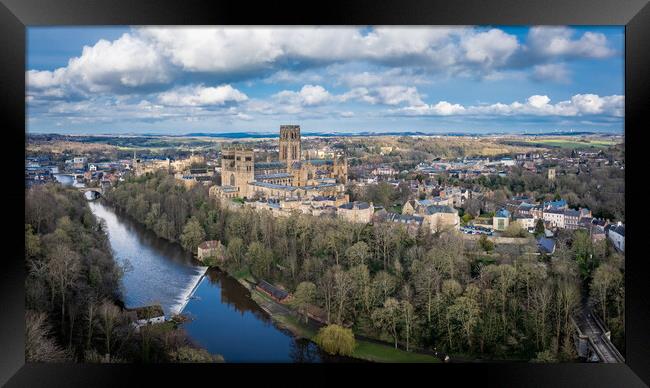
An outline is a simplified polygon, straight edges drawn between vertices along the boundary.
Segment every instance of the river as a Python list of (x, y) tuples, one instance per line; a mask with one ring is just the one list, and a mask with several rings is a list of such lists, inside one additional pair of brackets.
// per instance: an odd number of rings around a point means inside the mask
[[(275, 326), (268, 314), (251, 299), (249, 291), (233, 278), (222, 272), (202, 266), (186, 251), (179, 245), (159, 238), (140, 224), (101, 201), (93, 201), (88, 203), (94, 215), (104, 223), (114, 255), (118, 263), (127, 269), (122, 280), (122, 294), (126, 307), (134, 307), (154, 303), (160, 303), (167, 316), (181, 312), (192, 319), (183, 325), (189, 336), (196, 344), (206, 349), (211, 353), (224, 355), (226, 362), (322, 362), (353, 361), (348, 359), (328, 356), (310, 341), (296, 339), (290, 333)], [(58, 175), (57, 179), (63, 184), (72, 185), (74, 180), (68, 176)]]

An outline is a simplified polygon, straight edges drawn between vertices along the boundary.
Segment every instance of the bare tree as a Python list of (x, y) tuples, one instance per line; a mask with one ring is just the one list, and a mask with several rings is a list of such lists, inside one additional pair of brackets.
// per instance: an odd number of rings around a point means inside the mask
[(29, 362), (61, 362), (69, 360), (64, 350), (59, 347), (50, 335), (50, 328), (47, 322), (47, 314), (42, 312), (38, 312), (27, 310), (25, 317), (26, 328), (25, 335), (25, 359)]
[(71, 286), (78, 275), (80, 270), (80, 260), (78, 254), (70, 249), (66, 246), (58, 243), (54, 248), (50, 256), (50, 260), (47, 265), (48, 270), (48, 274), (51, 280), (52, 284), (56, 285), (61, 298), (61, 328), (63, 333), (64, 327), (65, 315), (66, 295), (68, 290)]

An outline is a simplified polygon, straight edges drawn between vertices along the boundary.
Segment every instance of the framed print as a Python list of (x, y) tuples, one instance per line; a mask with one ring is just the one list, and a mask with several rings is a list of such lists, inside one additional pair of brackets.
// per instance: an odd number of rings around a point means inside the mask
[[(645, 386), (650, 380), (648, 313), (642, 239), (644, 118), (647, 108), (649, 7), (643, 2), (489, 2), (372, 4), (319, 4), (309, 13), (303, 5), (267, 4), (255, 9), (221, 1), (208, 8), (198, 2), (23, 2), (2, 0), (2, 96), (11, 182), (7, 207), (21, 214), (6, 218), (9, 253), (2, 283), (7, 315), (3, 335), (3, 382), (10, 386), (131, 384), (179, 376), (274, 381), (296, 374), (307, 385), (317, 376), (337, 384), (343, 371), (366, 380), (390, 378), (407, 383), (416, 373), (498, 386)], [(14, 223), (23, 214), (25, 230)]]

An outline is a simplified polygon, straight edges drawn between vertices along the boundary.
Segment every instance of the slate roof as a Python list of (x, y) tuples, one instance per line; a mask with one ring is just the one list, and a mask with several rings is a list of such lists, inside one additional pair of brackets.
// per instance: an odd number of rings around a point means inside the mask
[(504, 218), (508, 218), (510, 217), (510, 213), (507, 209), (503, 208), (501, 208), (495, 213), (495, 217)]
[(430, 214), (441, 213), (454, 213), (455, 211), (450, 206), (440, 205), (429, 205), (431, 206), (427, 206), (426, 211), (427, 214), (432, 215)]
[(288, 178), (293, 176), (293, 175), (289, 173), (284, 172), (282, 173), (275, 173), (271, 174), (259, 175), (254, 178), (258, 179), (269, 179)]
[(339, 208), (344, 209), (352, 210), (353, 208), (356, 209), (367, 209), (371, 206), (369, 204), (365, 202), (355, 201), (356, 202), (351, 202), (344, 204), (340, 205)]
[(288, 292), (280, 289), (265, 281), (266, 280), (261, 280), (257, 285), (257, 286), (273, 296), (274, 297), (279, 300), (282, 300), (286, 298), (289, 294)]
[(540, 237), (537, 242), (539, 249), (543, 252), (548, 254), (552, 254), (554, 252), (555, 248), (555, 240), (544, 237)]
[(565, 200), (561, 199), (561, 200), (554, 201), (544, 202), (544, 207), (548, 207), (546, 206), (553, 207), (562, 207), (567, 206), (567, 202)]
[(625, 226), (621, 224), (622, 225), (612, 225), (609, 230), (610, 234), (612, 232), (614, 232), (624, 237), (625, 235)]

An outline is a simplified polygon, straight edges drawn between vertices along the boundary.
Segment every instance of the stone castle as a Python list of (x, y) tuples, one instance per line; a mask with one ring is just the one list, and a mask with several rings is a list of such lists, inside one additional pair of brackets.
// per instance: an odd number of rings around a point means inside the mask
[(249, 147), (238, 145), (227, 146), (222, 148), (221, 171), (221, 185), (210, 187), (210, 195), (219, 198), (261, 198), (282, 200), (293, 199), (310, 199), (316, 197), (336, 197), (342, 202), (347, 202), (347, 197), (344, 193), (347, 180), (347, 159), (337, 154), (332, 159), (315, 159), (305, 160), (302, 156), (300, 125), (282, 125), (280, 129), (279, 148), (279, 160), (275, 162), (256, 162), (254, 150)]

